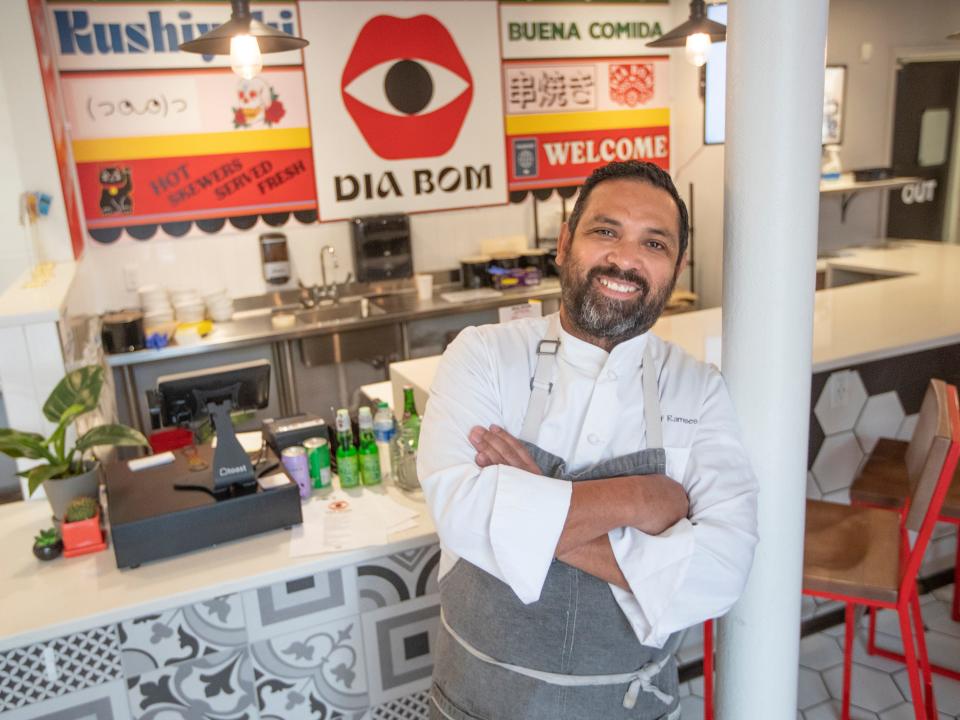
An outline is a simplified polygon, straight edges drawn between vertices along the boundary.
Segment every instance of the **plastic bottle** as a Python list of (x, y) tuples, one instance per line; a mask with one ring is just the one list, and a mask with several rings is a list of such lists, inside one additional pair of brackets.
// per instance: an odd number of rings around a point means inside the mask
[(353, 488), (358, 486), (361, 480), (357, 447), (354, 446), (351, 422), (347, 408), (337, 409), (336, 421), (337, 439), (336, 456), (341, 488)]
[(373, 420), (373, 429), (380, 462), (381, 476), (385, 482), (392, 479), (393, 473), (391, 442), (396, 432), (393, 414), (386, 402), (379, 402)]
[(359, 442), (358, 453), (361, 476), (363, 484), (367, 486), (380, 484), (381, 480), (381, 472), (378, 449), (374, 434), (373, 419), (370, 407), (364, 406), (359, 409)]
[(408, 385), (403, 387), (404, 397), (404, 408), (401, 423), (401, 433), (414, 451), (418, 448), (421, 420), (416, 408), (413, 387)]

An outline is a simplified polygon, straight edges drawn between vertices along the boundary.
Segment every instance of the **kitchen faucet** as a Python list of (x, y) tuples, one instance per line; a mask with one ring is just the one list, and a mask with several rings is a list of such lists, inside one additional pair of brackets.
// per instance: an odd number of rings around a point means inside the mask
[[(337, 283), (333, 276), (339, 265), (334, 247), (330, 245), (325, 245), (320, 249), (321, 285), (305, 286), (301, 281), (300, 286), (305, 293), (301, 293), (301, 300), (306, 307), (313, 307), (323, 299), (331, 299), (334, 303), (338, 302), (340, 285), (348, 283), (352, 280), (352, 273), (348, 273), (342, 283)], [(332, 263), (331, 272), (331, 279), (328, 283), (326, 261), (329, 254)]]

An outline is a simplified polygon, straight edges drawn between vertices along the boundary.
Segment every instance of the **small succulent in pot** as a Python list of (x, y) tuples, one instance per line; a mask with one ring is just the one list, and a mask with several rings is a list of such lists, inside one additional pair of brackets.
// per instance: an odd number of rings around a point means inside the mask
[(35, 541), (33, 547), (33, 554), (40, 560), (46, 561), (54, 559), (62, 553), (63, 549), (63, 544), (57, 532), (53, 527), (39, 531), (41, 532), (35, 536)]
[(99, 510), (99, 505), (92, 497), (79, 497), (72, 500), (68, 505), (65, 514), (64, 519), (66, 523), (72, 523), (94, 518), (97, 514)]

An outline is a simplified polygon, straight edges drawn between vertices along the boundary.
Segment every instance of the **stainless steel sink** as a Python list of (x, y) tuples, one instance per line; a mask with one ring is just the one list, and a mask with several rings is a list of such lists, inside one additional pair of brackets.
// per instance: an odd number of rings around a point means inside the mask
[(326, 303), (310, 309), (299, 310), (294, 312), (298, 323), (309, 325), (324, 324), (358, 320), (385, 314), (383, 309), (365, 300), (359, 299), (334, 303)]

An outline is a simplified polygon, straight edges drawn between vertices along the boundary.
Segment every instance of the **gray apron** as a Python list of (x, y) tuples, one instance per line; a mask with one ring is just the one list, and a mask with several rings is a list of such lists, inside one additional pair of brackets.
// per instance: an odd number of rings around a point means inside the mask
[[(539, 600), (525, 606), (507, 584), (461, 558), (439, 582), (442, 612), (435, 656), (430, 716), (434, 720), (673, 720), (680, 717), (675, 652), (680, 633), (673, 634), (662, 650), (641, 645), (606, 582), (555, 559), (550, 566)], [(553, 386), (552, 381), (559, 341), (559, 323), (555, 315), (538, 350), (537, 366), (531, 384), (531, 396), (520, 437), (544, 475), (573, 482), (626, 475), (665, 474), (665, 461), (657, 384), (648, 344), (644, 357), (643, 376), (647, 449), (607, 460), (578, 473), (567, 472), (565, 461), (533, 445)]]

